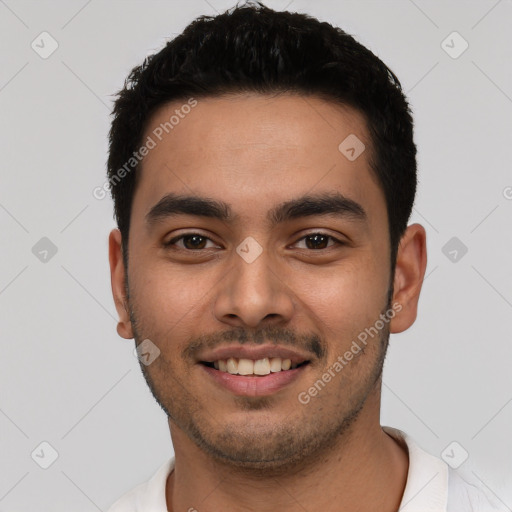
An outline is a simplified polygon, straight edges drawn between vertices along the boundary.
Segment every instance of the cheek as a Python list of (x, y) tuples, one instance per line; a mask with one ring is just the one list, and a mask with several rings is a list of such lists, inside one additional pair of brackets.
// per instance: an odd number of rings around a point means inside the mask
[(153, 264), (148, 272), (140, 273), (134, 285), (134, 298), (141, 323), (150, 329), (162, 332), (169, 330), (179, 330), (180, 326), (186, 324), (192, 320), (205, 305), (213, 284), (206, 276), (198, 272), (194, 274), (179, 271), (169, 265)]
[(367, 327), (373, 324), (386, 304), (388, 287), (388, 276), (380, 264), (376, 264), (375, 260), (361, 254), (360, 257), (345, 261), (336, 267), (332, 267), (324, 272), (301, 273), (299, 277), (295, 276), (295, 289), (300, 300), (301, 306), (316, 324), (315, 328), (321, 330), (326, 340), (332, 340), (332, 346), (339, 345), (340, 349), (351, 342), (352, 338)]

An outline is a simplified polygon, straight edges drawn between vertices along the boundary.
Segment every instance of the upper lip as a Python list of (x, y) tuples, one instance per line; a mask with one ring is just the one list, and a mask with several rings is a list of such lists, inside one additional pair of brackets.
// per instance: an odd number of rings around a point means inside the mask
[(286, 347), (274, 345), (260, 345), (256, 346), (240, 345), (231, 345), (199, 353), (198, 362), (214, 362), (220, 360), (225, 360), (231, 358), (240, 359), (242, 358), (254, 360), (258, 360), (266, 358), (273, 358), (290, 359), (292, 364), (300, 364), (311, 359), (309, 355), (302, 353), (298, 350)]

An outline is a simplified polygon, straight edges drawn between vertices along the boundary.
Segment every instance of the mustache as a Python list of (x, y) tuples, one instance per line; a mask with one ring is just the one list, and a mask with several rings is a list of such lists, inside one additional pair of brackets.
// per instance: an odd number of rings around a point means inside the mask
[(253, 332), (247, 330), (243, 328), (237, 328), (222, 332), (206, 334), (194, 339), (186, 346), (182, 352), (182, 356), (186, 359), (195, 359), (196, 354), (200, 351), (206, 349), (213, 349), (228, 342), (235, 342), (241, 344), (249, 343), (254, 344), (260, 344), (267, 343), (301, 349), (315, 355), (319, 359), (323, 359), (326, 354), (325, 342), (316, 334), (298, 334), (289, 329), (269, 326)]

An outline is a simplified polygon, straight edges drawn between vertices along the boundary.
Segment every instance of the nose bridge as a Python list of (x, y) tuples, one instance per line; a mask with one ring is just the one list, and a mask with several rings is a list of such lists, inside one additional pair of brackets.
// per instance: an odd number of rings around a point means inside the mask
[(290, 290), (281, 279), (277, 267), (277, 259), (253, 238), (249, 236), (238, 246), (232, 256), (227, 277), (221, 281), (220, 292), (216, 295), (215, 314), (218, 319), (224, 321), (236, 321), (254, 327), (269, 316), (280, 316), (281, 320), (289, 318), (293, 310), (293, 303)]

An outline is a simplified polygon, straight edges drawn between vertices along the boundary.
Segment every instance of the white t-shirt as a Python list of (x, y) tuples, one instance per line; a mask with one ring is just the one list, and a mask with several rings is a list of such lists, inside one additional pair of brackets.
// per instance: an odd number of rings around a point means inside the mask
[[(457, 472), (440, 459), (424, 451), (404, 432), (394, 428), (383, 426), (383, 430), (396, 439), (402, 439), (406, 443), (409, 454), (409, 466), (406, 485), (399, 509), (402, 512), (508, 512), (509, 508), (492, 505), (482, 490), (467, 481)], [(107, 512), (167, 512), (165, 492), (167, 478), (174, 466), (174, 457), (159, 468), (150, 480), (136, 487), (115, 502)]]

